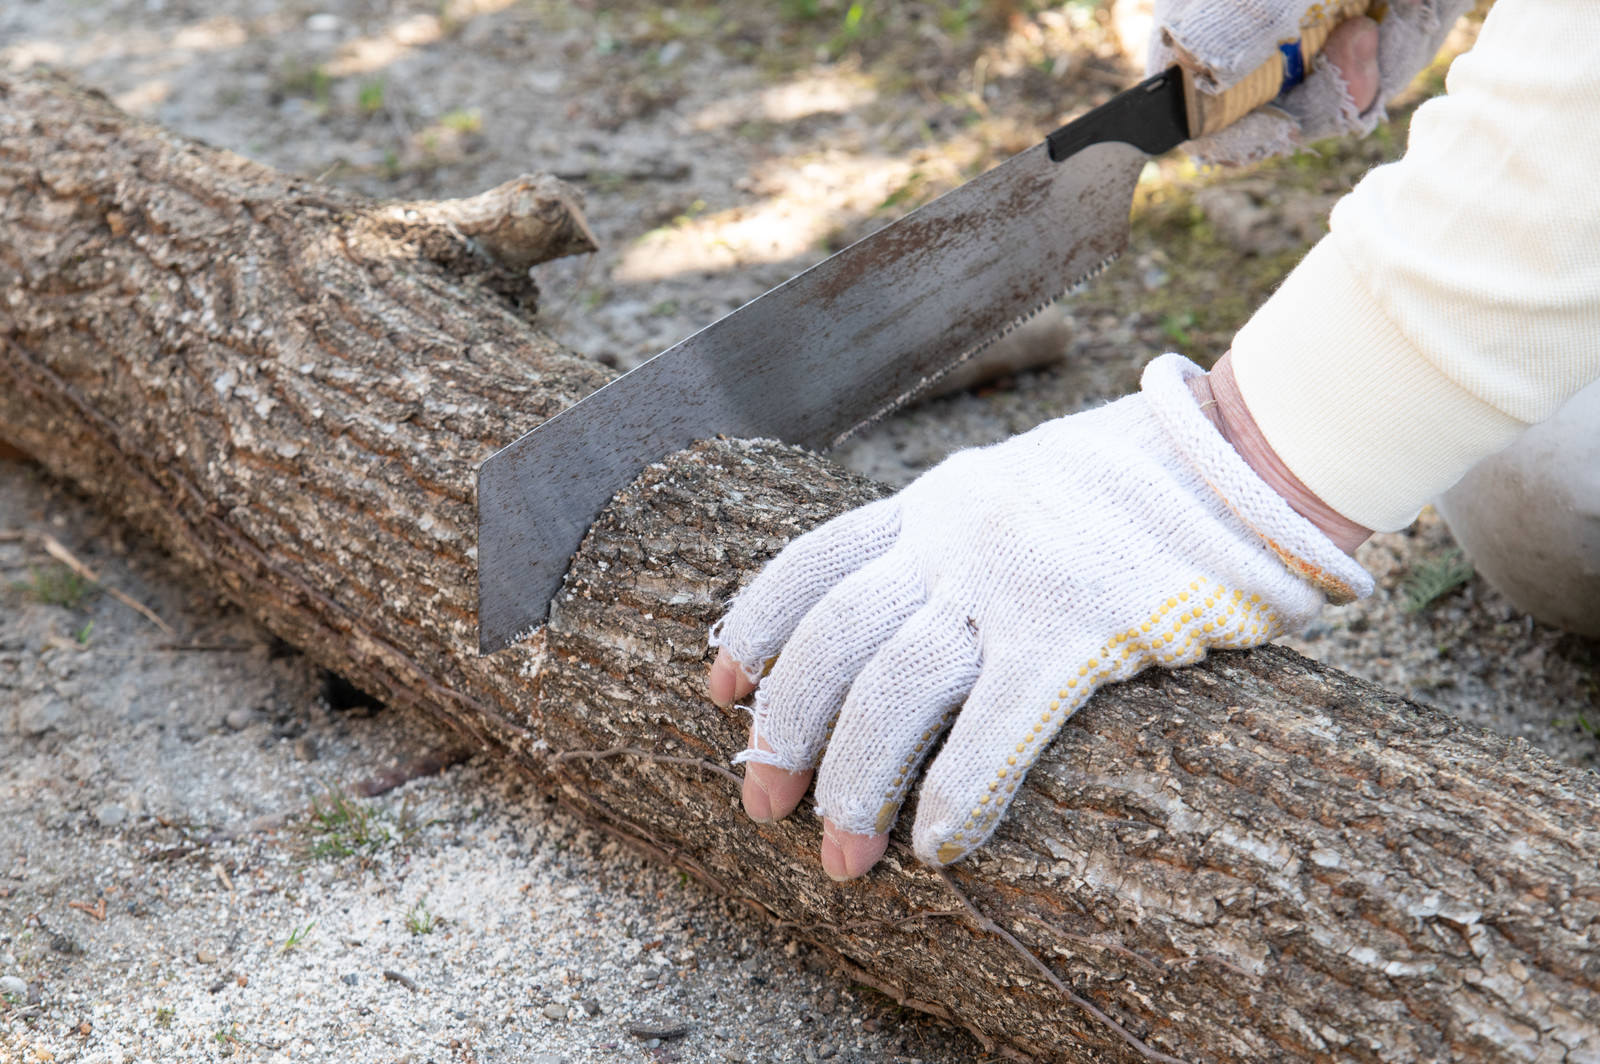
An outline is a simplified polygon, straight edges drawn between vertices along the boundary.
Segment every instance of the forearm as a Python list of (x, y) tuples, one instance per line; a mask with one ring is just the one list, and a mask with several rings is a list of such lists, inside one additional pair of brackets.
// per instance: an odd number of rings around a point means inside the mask
[(1591, 58), (1600, 51), (1600, 8), (1567, 0), (1502, 0), (1488, 18), (1476, 49), (1456, 62), (1448, 94), (1417, 111), (1406, 158), (1370, 174), (1334, 211), (1329, 235), (1236, 337), (1230, 362), (1239, 395), (1271, 452), (1310, 495), (1355, 526), (1401, 528), (1426, 500), (1449, 486), (1472, 464), (1509, 443), (1528, 425), (1543, 419), (1600, 372), (1600, 187), (1592, 181), (1600, 156), (1593, 115), (1600, 106), (1600, 75)]

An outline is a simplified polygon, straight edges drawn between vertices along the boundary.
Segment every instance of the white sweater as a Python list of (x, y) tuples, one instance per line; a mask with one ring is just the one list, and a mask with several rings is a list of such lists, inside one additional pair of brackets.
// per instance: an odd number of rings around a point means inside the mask
[(1600, 3), (1595, 0), (1502, 0), (1490, 11), (1474, 49), (1456, 60), (1447, 80), (1448, 93), (1418, 108), (1404, 159), (1373, 171), (1333, 209), (1328, 234), (1238, 334), (1232, 348), (1234, 371), (1245, 402), (1277, 454), (1306, 485), (1343, 516), (1379, 531), (1405, 527), (1424, 503), (1600, 375)]

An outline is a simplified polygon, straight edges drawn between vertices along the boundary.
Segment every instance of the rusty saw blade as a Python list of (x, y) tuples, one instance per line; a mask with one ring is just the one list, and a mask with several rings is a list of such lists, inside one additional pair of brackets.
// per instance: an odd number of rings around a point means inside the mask
[(541, 625), (584, 533), (609, 499), (649, 464), (701, 438), (719, 435), (772, 438), (822, 448), (904, 402), (932, 380), (1109, 263), (1126, 247), (1134, 188), (1146, 160), (1188, 139), (1183, 78), (1175, 67), (1131, 88), (1020, 154), (810, 268), (623, 375), (489, 457), (478, 470), (478, 571), (480, 652), (488, 653), (513, 644)]

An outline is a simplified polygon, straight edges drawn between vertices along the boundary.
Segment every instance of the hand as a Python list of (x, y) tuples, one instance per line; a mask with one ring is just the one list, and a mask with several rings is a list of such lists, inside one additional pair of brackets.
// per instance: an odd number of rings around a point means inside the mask
[(1308, 624), (1325, 599), (1348, 600), (1371, 590), (1367, 574), (1253, 471), (1201, 410), (1187, 385), (1199, 368), (1172, 354), (1148, 366), (1141, 393), (1096, 410), (1053, 421), (1002, 444), (957, 453), (898, 494), (841, 516), (788, 545), (739, 596), (711, 639), (723, 649), (711, 677), (712, 696), (723, 704), (756, 688), (744, 797), (748, 813), (760, 820), (784, 817), (798, 804), (820, 759), (815, 800), (824, 822), (821, 859), (834, 878), (860, 876), (882, 855), (890, 828), (940, 733), (951, 733), (921, 782), (912, 839), (917, 856), (933, 865), (951, 864), (986, 840), (1043, 746), (1098, 686), (1129, 677), (1150, 664), (1176, 666), (1197, 661), (1210, 646), (1249, 647)]
[[(1273, 104), (1259, 109), (1220, 133), (1192, 143), (1189, 149), (1205, 163), (1241, 164), (1288, 152), (1320, 138), (1351, 132), (1365, 135), (1386, 117), (1384, 102), (1398, 94), (1436, 54), (1454, 22), (1471, 4), (1471, 0), (1390, 0), (1381, 23), (1366, 17), (1350, 19), (1335, 29), (1316, 58), (1309, 63), (1304, 81)], [(1255, 0), (1248, 4), (1227, 4), (1209, 0), (1158, 0), (1154, 14), (1154, 33), (1147, 64), (1152, 73), (1178, 62), (1195, 73), (1203, 89), (1222, 93), (1270, 58), (1281, 42), (1296, 40), (1302, 20), (1315, 5), (1303, 0)]]

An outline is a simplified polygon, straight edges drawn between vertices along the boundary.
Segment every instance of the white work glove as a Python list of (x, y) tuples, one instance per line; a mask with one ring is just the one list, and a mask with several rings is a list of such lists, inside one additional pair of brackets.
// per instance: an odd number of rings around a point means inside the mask
[[(1386, 5), (1373, 4), (1378, 25), (1377, 61), (1380, 86), (1373, 104), (1363, 109), (1354, 102), (1338, 69), (1321, 54), (1305, 64), (1304, 81), (1273, 104), (1256, 110), (1220, 133), (1191, 143), (1188, 150), (1204, 163), (1241, 164), (1288, 152), (1317, 139), (1345, 133), (1366, 134), (1387, 117), (1384, 104), (1402, 91), (1439, 50), (1455, 21), (1472, 6), (1472, 0), (1388, 0)], [(1268, 60), (1284, 45), (1299, 40), (1301, 24), (1315, 20), (1326, 4), (1295, 0), (1156, 0), (1147, 66), (1152, 74), (1178, 62), (1193, 73), (1202, 90), (1219, 93), (1231, 87)]]
[(1209, 647), (1249, 647), (1307, 626), (1325, 600), (1346, 601), (1370, 593), (1371, 577), (1258, 477), (1204, 415), (1185, 382), (1201, 368), (1170, 353), (1145, 368), (1141, 393), (1092, 411), (1056, 420), (1006, 442), (956, 453), (896, 495), (842, 515), (792, 542), (741, 593), (711, 636), (759, 686), (754, 701), (751, 747), (737, 758), (801, 772), (822, 761), (815, 792), (818, 812), (849, 833), (887, 833), (927, 752), (954, 717), (949, 739), (920, 786), (913, 837), (916, 855), (934, 866), (954, 862), (985, 841), (1044, 746), (1098, 686), (1130, 677), (1150, 664), (1177, 666), (1199, 661)]

